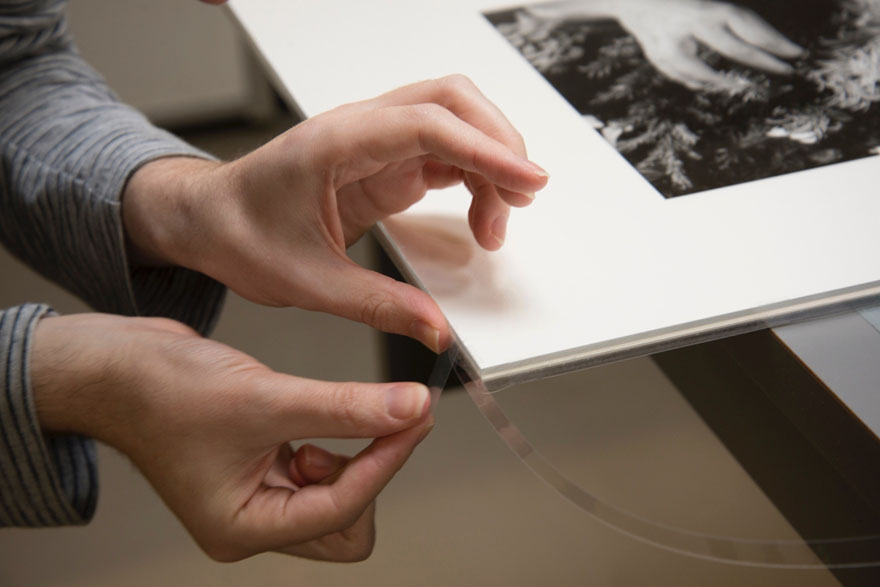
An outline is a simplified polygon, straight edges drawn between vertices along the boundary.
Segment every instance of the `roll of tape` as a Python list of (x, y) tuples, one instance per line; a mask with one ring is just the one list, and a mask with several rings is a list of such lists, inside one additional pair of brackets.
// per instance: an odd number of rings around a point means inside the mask
[(631, 538), (671, 552), (699, 559), (741, 566), (788, 569), (842, 569), (880, 566), (880, 534), (851, 537), (799, 540), (757, 540), (701, 533), (656, 522), (616, 507), (597, 498), (593, 493), (570, 480), (543, 456), (506, 415), (493, 394), (479, 380), (472, 377), (457, 361), (458, 351), (455, 346), (438, 357), (428, 382), (434, 408), (437, 403), (449, 377), (453, 371), (457, 373), (470, 397), (504, 442), (527, 467), (559, 494), (597, 521)]

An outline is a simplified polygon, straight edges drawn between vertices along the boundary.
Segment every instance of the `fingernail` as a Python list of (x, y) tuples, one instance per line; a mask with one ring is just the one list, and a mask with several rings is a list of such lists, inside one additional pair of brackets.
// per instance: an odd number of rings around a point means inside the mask
[(492, 223), (490, 231), (491, 235), (499, 244), (503, 244), (506, 236), (507, 218), (504, 216), (498, 216)]
[(527, 164), (528, 164), (532, 171), (541, 177), (545, 177), (549, 178), (549, 173), (544, 169), (535, 163), (529, 160), (526, 160)]
[(426, 404), (430, 401), (428, 391), (425, 386), (417, 384), (406, 384), (393, 387), (386, 392), (386, 410), (389, 415), (395, 419), (404, 420), (412, 419), (420, 416), (424, 413)]
[(299, 449), (304, 452), (304, 462), (307, 467), (328, 471), (332, 470), (336, 467), (336, 462), (333, 455), (322, 449), (313, 445), (305, 445)]
[(422, 320), (415, 320), (412, 324), (410, 330), (413, 337), (420, 341), (437, 354), (441, 351), (440, 346), (440, 331)]

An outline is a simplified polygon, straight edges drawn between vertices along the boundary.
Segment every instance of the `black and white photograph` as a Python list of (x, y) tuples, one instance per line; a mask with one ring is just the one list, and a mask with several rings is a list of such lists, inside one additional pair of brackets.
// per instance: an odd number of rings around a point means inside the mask
[(598, 132), (663, 196), (672, 198), (880, 154), (880, 0), (806, 0), (795, 3), (778, 0), (571, 0), (541, 3), (484, 14), (491, 23)]

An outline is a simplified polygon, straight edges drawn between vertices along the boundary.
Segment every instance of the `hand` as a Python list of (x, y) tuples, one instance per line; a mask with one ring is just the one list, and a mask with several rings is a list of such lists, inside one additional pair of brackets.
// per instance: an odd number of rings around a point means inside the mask
[(532, 13), (543, 18), (557, 19), (574, 17), (593, 18), (604, 16), (616, 18), (638, 40), (647, 59), (664, 75), (691, 88), (736, 89), (741, 82), (727, 78), (707, 65), (697, 57), (698, 41), (729, 59), (751, 67), (778, 74), (789, 74), (793, 68), (779, 58), (790, 59), (803, 54), (803, 49), (789, 40), (752, 11), (728, 3), (705, 0), (571, 0), (563, 2), (554, 2), (532, 8)]
[(451, 334), (439, 309), (429, 296), (416, 288), (359, 267), (346, 256), (346, 249), (376, 222), (405, 209), (423, 197), (428, 190), (464, 182), (474, 196), (468, 219), (477, 243), (488, 249), (499, 249), (504, 239), (510, 206), (524, 206), (532, 201), (533, 193), (546, 184), (547, 174), (526, 159), (522, 139), (500, 112), (466, 78), (455, 76), (408, 86), (367, 101), (347, 105), (305, 121), (249, 155), (226, 165), (179, 159), (152, 162), (133, 176), (124, 196), (124, 218), (129, 237), (142, 259), (190, 267), (220, 280), (242, 296), (259, 303), (324, 311), (369, 324), (385, 331), (412, 336), (436, 351), (448, 346)]
[[(84, 433), (127, 453), (206, 553), (217, 560), (232, 561), (268, 550), (325, 560), (361, 560), (370, 554), (373, 544), (373, 501), (430, 428), (429, 397), (423, 385), (412, 383), (376, 384), (319, 382), (276, 373), (244, 354), (202, 337), (179, 323), (164, 319), (132, 318), (96, 314), (43, 318), (36, 328), (31, 355), (31, 381), (38, 416), (44, 431)], [(350, 460), (307, 444), (293, 452), (288, 441), (316, 437), (377, 437), (369, 447)]]
[(736, 89), (741, 82), (724, 76), (697, 58), (697, 42), (702, 43), (730, 60), (775, 74), (789, 74), (792, 70), (791, 66), (779, 58), (795, 58), (803, 53), (803, 49), (789, 40), (752, 11), (726, 3), (697, 0), (667, 0), (663, 2), (632, 2), (632, 9), (621, 12), (621, 22), (638, 40), (647, 58), (664, 75), (693, 89), (709, 88), (722, 89)]

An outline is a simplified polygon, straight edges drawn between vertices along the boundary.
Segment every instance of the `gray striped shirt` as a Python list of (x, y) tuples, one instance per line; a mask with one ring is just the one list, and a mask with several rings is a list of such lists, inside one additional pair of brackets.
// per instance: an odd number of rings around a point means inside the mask
[[(120, 199), (127, 179), (143, 164), (168, 155), (207, 156), (168, 133), (152, 126), (140, 113), (120, 103), (101, 77), (79, 57), (68, 36), (63, 15), (64, 0), (0, 0), (0, 240), (12, 253), (45, 276), (66, 288), (100, 311), (131, 315), (165, 316), (179, 320), (206, 334), (213, 326), (222, 303), (224, 287), (201, 274), (180, 268), (131, 268), (126, 258)], [(28, 356), (31, 335), (39, 319), (52, 311), (44, 305), (28, 304), (0, 312), (0, 525), (37, 526), (85, 523), (95, 508), (98, 485), (93, 441), (76, 435), (43, 435), (39, 429), (29, 387)]]

